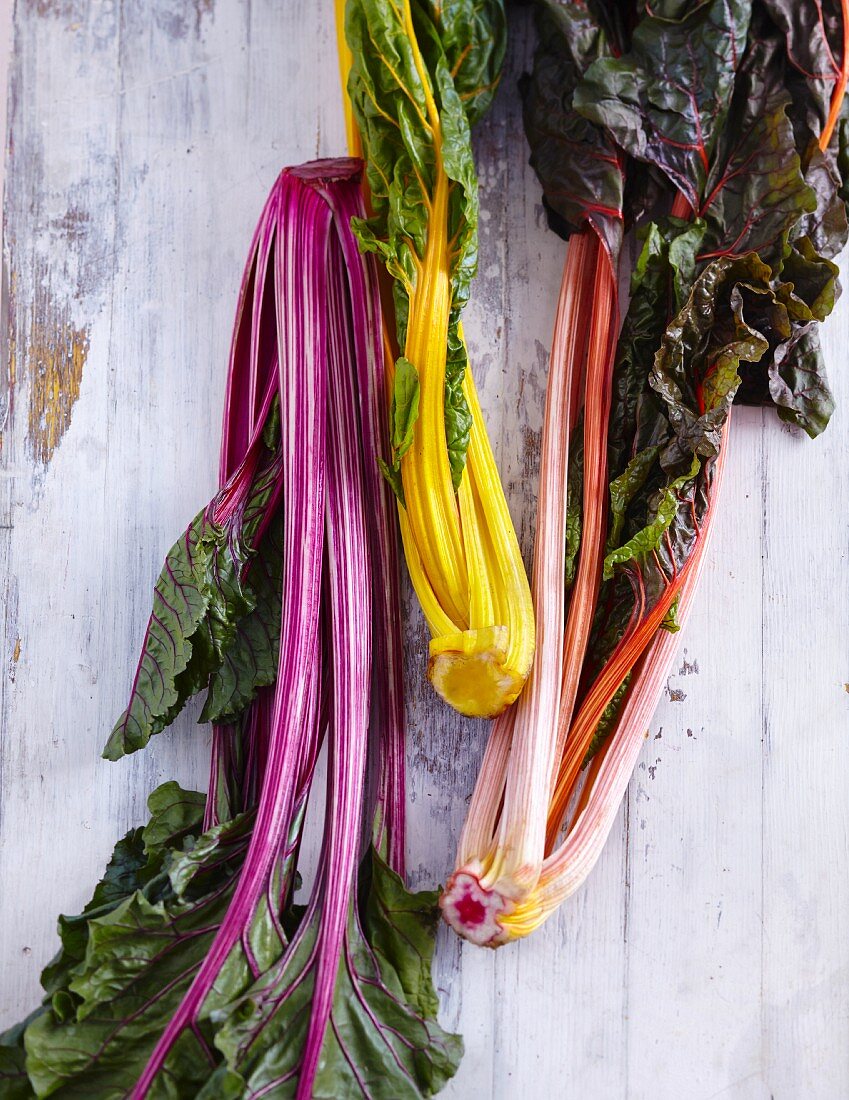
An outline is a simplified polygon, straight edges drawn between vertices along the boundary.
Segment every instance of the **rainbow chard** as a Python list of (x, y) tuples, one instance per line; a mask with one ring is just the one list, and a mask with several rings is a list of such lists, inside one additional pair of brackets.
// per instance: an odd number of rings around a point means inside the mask
[[(129, 705), (108, 743), (109, 757), (137, 749), (169, 723), (190, 695), (208, 686), (205, 713), (216, 722), (209, 794), (205, 797), (167, 783), (150, 796), (151, 821), (119, 842), (104, 878), (81, 916), (60, 919), (61, 952), (42, 974), (46, 997), (38, 1014), (0, 1044), (0, 1067), (23, 1095), (252, 1097), (427, 1096), (438, 1090), (455, 1070), (463, 1045), (436, 1025), (437, 999), (429, 977), (437, 896), (404, 888), (404, 737), (397, 562), (391, 495), (378, 470), (385, 430), (380, 312), (374, 262), (359, 252), (350, 219), (363, 214), (358, 160), (321, 161), (282, 173), (268, 197), (245, 271), (231, 353), (221, 461), (221, 490), (170, 552), (159, 582)], [(318, 754), (324, 746), (329, 760), (324, 835), (318, 870), (305, 905), (295, 904), (301, 832)], [(365, 809), (366, 762), (372, 740), (379, 767), (376, 808)], [(371, 817), (373, 842), (362, 856), (361, 836)]]
[[(440, 901), (446, 920), (472, 941), (495, 946), (533, 931), (584, 880), (601, 851), (674, 654), (673, 637), (690, 604), (716, 510), (733, 402), (768, 405), (813, 437), (823, 430), (833, 409), (817, 334), (839, 291), (832, 257), (847, 238), (838, 142), (816, 128), (836, 115), (843, 61), (829, 68), (833, 90), (799, 72), (790, 37), (799, 20), (778, 27), (769, 14), (782, 5), (706, 0), (639, 7), (607, 4), (540, 3), (540, 44), (525, 94), (526, 127), (554, 229), (572, 234), (553, 341), (544, 436), (534, 583), (537, 615), (550, 637), (539, 641), (538, 669), (511, 722), (496, 724), (461, 840), (456, 869)], [(610, 381), (593, 369), (594, 337), (582, 352), (580, 299), (590, 230), (609, 252), (622, 222), (637, 222), (640, 251), (631, 280), (631, 295)], [(656, 207), (665, 191), (671, 214), (650, 222), (643, 216), (650, 198)], [(563, 436), (582, 423), (583, 438), (566, 461)], [(601, 425), (594, 407), (606, 384), (610, 411)], [(565, 629), (560, 610), (565, 580), (569, 603)], [(594, 309), (600, 295), (584, 291), (585, 309)], [(582, 585), (583, 562), (595, 565)]]

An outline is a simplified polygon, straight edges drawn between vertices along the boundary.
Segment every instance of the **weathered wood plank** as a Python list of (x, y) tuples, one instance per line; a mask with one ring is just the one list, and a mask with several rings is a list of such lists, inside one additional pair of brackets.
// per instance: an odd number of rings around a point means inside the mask
[(763, 623), (763, 857), (761, 871), (763, 925), (761, 949), (763, 990), (762, 1015), (766, 1083), (770, 1091), (780, 1096), (792, 1080), (798, 1095), (843, 1096), (849, 1087), (849, 953), (849, 876), (846, 869), (849, 846), (849, 585), (846, 572), (849, 555), (849, 486), (845, 473), (849, 442), (849, 387), (846, 376), (849, 311), (839, 309), (826, 331), (824, 346), (841, 406), (826, 436), (812, 446), (786, 432), (772, 430), (764, 450), (762, 503), (764, 551), (761, 584)]
[[(144, 794), (166, 776), (202, 784), (209, 737), (187, 716), (145, 753), (116, 766), (97, 761), (106, 732), (121, 708), (161, 554), (214, 485), (220, 406), (232, 314), (246, 243), (266, 190), (281, 165), (339, 151), (343, 145), (330, 6), (299, 0), (152, 0), (17, 0), (11, 80), (5, 257), (6, 405), (0, 484), (4, 603), (0, 641), (0, 1026), (20, 1016), (36, 1000), (38, 971), (54, 949), (54, 915), (83, 903), (118, 834), (144, 816)], [(849, 308), (841, 304), (825, 331), (840, 407), (831, 428), (816, 444), (793, 437), (760, 412), (737, 415), (722, 513), (700, 596), (621, 817), (591, 882), (532, 940), (490, 954), (441, 933), (437, 969), (446, 1022), (464, 1032), (468, 1054), (448, 1097), (624, 1096), (647, 1100), (849, 1095), (849, 939), (847, 935), (849, 634), (849, 493), (843, 473), (849, 438), (849, 383), (841, 372), (849, 334)], [(528, 12), (516, 10), (511, 68), (492, 114), (476, 136), (482, 187), (481, 270), (467, 324), (476, 376), (526, 558), (531, 550), (546, 359), (564, 245), (546, 230), (523, 141), (514, 83), (530, 47)], [(424, 624), (406, 591), (410, 734), (410, 868), (415, 885), (437, 883), (447, 874), (487, 730), (437, 706), (423, 678)]]
[(628, 892), (628, 1013), (629, 1083), (634, 1096), (649, 1097), (660, 1080), (667, 1096), (707, 1097), (717, 1094), (746, 1098), (762, 1095), (760, 1043), (760, 884), (761, 824), (760, 783), (762, 718), (760, 580), (761, 571), (763, 414), (758, 410), (733, 411), (727, 480), (723, 484), (718, 522), (705, 571), (705, 581), (667, 686), (666, 697), (655, 719), (629, 791)]

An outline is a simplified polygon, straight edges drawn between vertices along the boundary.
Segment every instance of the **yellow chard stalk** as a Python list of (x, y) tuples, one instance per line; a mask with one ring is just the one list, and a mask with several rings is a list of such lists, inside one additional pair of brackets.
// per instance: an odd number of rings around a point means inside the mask
[(383, 470), (398, 496), (402, 538), (411, 579), (431, 631), (429, 676), (437, 692), (463, 715), (495, 717), (517, 698), (530, 672), (534, 650), (534, 621), (529, 586), (470, 372), (460, 319), (476, 264), (477, 188), (468, 127), (486, 110), (496, 86), (504, 49), (504, 14), (501, 0), (478, 3), (438, 4), (412, 0), (337, 0), (337, 24), (345, 20), (345, 36), (339, 36), (350, 152), (365, 155), (372, 218), (355, 226), (362, 246), (378, 254), (391, 277), (397, 333), (386, 333), (390, 361), (390, 430), (394, 462)]

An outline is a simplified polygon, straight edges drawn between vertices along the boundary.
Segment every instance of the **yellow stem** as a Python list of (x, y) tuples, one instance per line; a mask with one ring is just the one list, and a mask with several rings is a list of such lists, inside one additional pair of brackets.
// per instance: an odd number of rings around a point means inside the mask
[[(425, 64), (419, 49), (409, 0), (401, 0), (397, 13), (403, 23), (424, 99), (424, 107), (408, 92), (412, 105), (432, 140), (434, 167), (430, 194), (422, 187), (428, 218), (424, 256), (414, 258), (414, 284), (405, 287), (409, 303), (404, 355), (417, 369), (420, 388), (419, 415), (413, 430), (413, 442), (400, 465), (406, 508), (399, 508), (402, 539), (410, 576), (432, 634), (429, 673), (436, 690), (462, 714), (494, 717), (516, 698), (530, 671), (534, 647), (533, 609), (521, 555), (488, 440), (470, 372), (466, 372), (464, 391), (473, 419), (465, 473), (455, 494), (445, 436), (445, 386), (448, 331), (452, 300), (452, 247), (448, 226), (451, 183), (443, 168), (441, 120)], [(344, 0), (335, 0), (342, 81), (345, 90), (353, 58), (344, 36)], [(350, 153), (363, 155), (350, 99), (344, 95)], [(394, 370), (391, 335), (383, 323), (390, 395)]]

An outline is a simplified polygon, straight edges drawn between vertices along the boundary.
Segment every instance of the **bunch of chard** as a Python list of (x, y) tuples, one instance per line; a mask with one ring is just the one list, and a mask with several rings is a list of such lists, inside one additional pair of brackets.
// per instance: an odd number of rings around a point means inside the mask
[(461, 320), (477, 265), (478, 189), (469, 130), (487, 111), (500, 77), (506, 32), (503, 0), (336, 0), (349, 143), (365, 157), (371, 216), (355, 225), (362, 248), (377, 254), (385, 268), (387, 372), (391, 381), (390, 416), (392, 462), (382, 468), (397, 496), (402, 539), (410, 577), (431, 633), (427, 673), (436, 691), (457, 710), (469, 716), (495, 717), (512, 704), (524, 687), (534, 656), (534, 618), (529, 585), (472, 377)]
[[(658, 3), (539, 0), (539, 42), (532, 75), (523, 82), (525, 124), (551, 227), (569, 241), (553, 339), (544, 427), (533, 585), (537, 623), (536, 665), (517, 705), (495, 723), (463, 833), (454, 872), (440, 901), (446, 920), (471, 941), (494, 946), (528, 934), (585, 881), (613, 823), (675, 652), (675, 636), (692, 598), (719, 498), (733, 403), (775, 406), (779, 417), (816, 437), (834, 409), (819, 344), (819, 328), (840, 293), (833, 259), (847, 241), (847, 125), (843, 104), (849, 60), (847, 0), (662, 0)], [(617, 296), (624, 234), (634, 228), (638, 250), (621, 334)]]
[[(282, 173), (269, 195), (253, 240), (238, 304), (227, 383), (219, 491), (171, 548), (159, 579), (129, 702), (104, 751), (111, 760), (139, 749), (170, 724), (191, 696), (207, 689), (202, 720), (215, 723), (208, 797), (165, 783), (149, 797), (150, 821), (122, 839), (82, 915), (60, 918), (61, 951), (41, 975), (46, 998), (32, 1016), (0, 1038), (0, 1092), (5, 1097), (310, 1097), (431, 1095), (454, 1073), (461, 1051), (460, 1039), (439, 1029), (430, 970), (437, 896), (404, 888), (404, 721), (394, 505), (378, 469), (386, 427), (380, 311), (374, 259), (361, 255), (349, 223), (363, 213), (359, 160), (321, 161)], [(319, 752), (328, 752), (323, 844), (315, 879), (305, 904), (295, 902), (302, 828)], [(370, 753), (378, 764), (377, 796), (367, 807), (366, 772)]]

